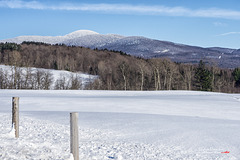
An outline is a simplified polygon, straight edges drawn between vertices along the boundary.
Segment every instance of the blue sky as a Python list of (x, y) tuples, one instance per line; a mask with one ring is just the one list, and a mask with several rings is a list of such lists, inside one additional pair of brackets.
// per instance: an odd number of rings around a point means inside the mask
[(49, 1), (43, 0), (0, 0), (0, 39), (5, 39), (23, 35), (36, 35), (51, 36), (64, 35), (74, 31), (83, 29), (92, 30), (102, 34), (113, 33), (128, 36), (143, 36), (156, 39), (170, 41), (178, 43), (207, 47), (212, 47), (216, 46), (221, 47), (236, 48), (240, 48), (240, 0), (150, 0), (91, 0), (64, 0), (53, 0)]

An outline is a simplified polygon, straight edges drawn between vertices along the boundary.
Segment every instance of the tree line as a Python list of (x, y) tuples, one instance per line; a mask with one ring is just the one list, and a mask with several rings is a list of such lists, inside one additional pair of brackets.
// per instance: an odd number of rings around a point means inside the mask
[(90, 74), (100, 76), (95, 81), (88, 85), (87, 89), (116, 90), (195, 90), (221, 92), (232, 93), (240, 92), (240, 68), (232, 69), (224, 69), (217, 66), (207, 64), (202, 61), (200, 61), (198, 65), (178, 63), (172, 61), (166, 58), (159, 58), (147, 59), (139, 58), (127, 55), (125, 53), (117, 51), (99, 50), (98, 49), (92, 50), (88, 48), (72, 46), (58, 45), (53, 45), (31, 42), (26, 42), (18, 45), (17, 49), (7, 49), (1, 50), (0, 61), (1, 64), (23, 67), (31, 67), (51, 69), (61, 70), (65, 70), (73, 72), (81, 71)]
[(33, 69), (29, 67), (25, 68), (18, 67), (14, 66), (7, 66), (3, 68), (0, 68), (0, 89), (24, 89), (45, 90), (53, 89), (58, 90), (66, 90), (73, 89), (77, 90), (80, 89), (84, 89), (85, 85), (82, 81), (78, 74), (73, 74), (62, 73), (58, 78), (54, 78), (53, 74), (50, 70), (40, 69)]

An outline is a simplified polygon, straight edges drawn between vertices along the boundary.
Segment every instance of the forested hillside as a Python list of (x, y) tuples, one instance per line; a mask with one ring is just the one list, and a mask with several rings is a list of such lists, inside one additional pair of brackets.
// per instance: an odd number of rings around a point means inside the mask
[[(30, 42), (24, 42), (20, 45), (10, 43), (0, 44), (0, 64), (11, 65), (19, 67), (31, 67), (51, 69), (72, 71), (73, 72), (80, 71), (94, 75), (98, 75), (100, 77), (97, 79), (86, 88), (91, 89), (116, 90), (197, 90), (223, 92), (233, 93), (234, 92), (240, 92), (240, 69), (237, 68), (233, 70), (229, 69), (222, 69), (210, 64), (206, 64), (201, 60), (198, 65), (175, 63), (168, 59), (162, 59), (158, 58), (152, 59), (145, 59), (133, 57), (125, 54), (125, 53), (116, 51), (100, 50), (97, 49), (93, 50), (87, 48), (61, 45), (51, 45), (42, 43)], [(1, 73), (0, 76), (4, 76)]]

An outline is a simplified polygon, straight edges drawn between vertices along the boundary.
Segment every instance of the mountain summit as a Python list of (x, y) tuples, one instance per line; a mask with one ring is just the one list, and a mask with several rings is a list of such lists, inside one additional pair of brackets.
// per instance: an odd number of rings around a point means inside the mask
[(98, 35), (99, 33), (89, 30), (79, 30), (75, 31), (64, 36), (66, 38), (70, 39), (77, 38), (89, 35)]

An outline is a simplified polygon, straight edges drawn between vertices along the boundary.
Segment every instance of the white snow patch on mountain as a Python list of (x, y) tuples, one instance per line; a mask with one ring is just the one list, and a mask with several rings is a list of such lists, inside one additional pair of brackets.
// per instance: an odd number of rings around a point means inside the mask
[(154, 53), (165, 53), (169, 52), (169, 49), (165, 49), (161, 51), (154, 51)]
[(166, 49), (161, 52), (163, 53), (169, 52), (169, 49)]

